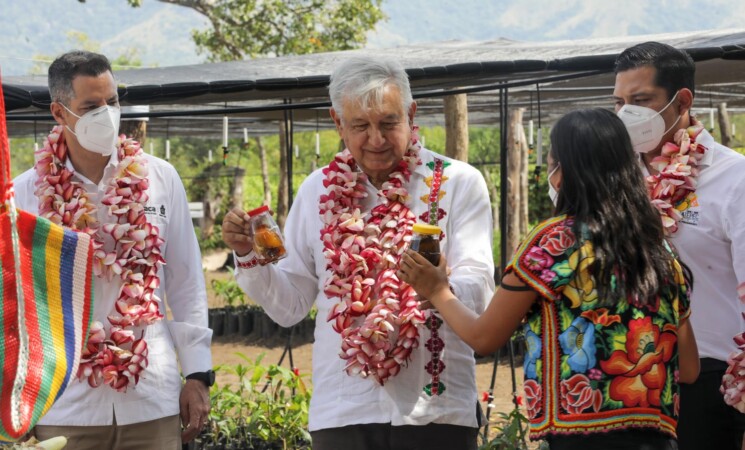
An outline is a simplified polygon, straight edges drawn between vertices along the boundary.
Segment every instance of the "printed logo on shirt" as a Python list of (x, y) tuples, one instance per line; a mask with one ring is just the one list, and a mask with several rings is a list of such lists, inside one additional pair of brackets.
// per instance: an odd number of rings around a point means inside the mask
[(682, 212), (681, 215), (682, 215), (681, 222), (692, 225), (698, 225), (700, 218), (700, 211), (688, 209)]
[(693, 225), (698, 225), (700, 218), (700, 212), (698, 209), (699, 205), (696, 193), (691, 191), (687, 197), (682, 200), (676, 205), (676, 209), (680, 211), (682, 223)]
[(166, 210), (165, 205), (160, 205), (159, 207), (155, 206), (145, 206), (144, 209), (145, 214), (151, 216), (158, 216), (162, 218), (166, 218)]

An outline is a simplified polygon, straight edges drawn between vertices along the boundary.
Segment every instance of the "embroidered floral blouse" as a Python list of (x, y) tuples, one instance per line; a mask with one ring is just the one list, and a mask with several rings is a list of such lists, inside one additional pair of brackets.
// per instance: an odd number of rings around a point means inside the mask
[(687, 289), (680, 266), (676, 263), (676, 279), (651, 306), (636, 305), (627, 301), (601, 305), (594, 279), (588, 271), (595, 258), (591, 242), (585, 239), (577, 239), (571, 229), (573, 220), (564, 216), (549, 219), (537, 226), (521, 244), (506, 270), (515, 274), (539, 293), (540, 297), (529, 313), (524, 327), (527, 349), (524, 362), (525, 390), (532, 439), (561, 434), (598, 433), (635, 427), (654, 429), (671, 436), (675, 436), (679, 404), (677, 329), (679, 322), (690, 314)]

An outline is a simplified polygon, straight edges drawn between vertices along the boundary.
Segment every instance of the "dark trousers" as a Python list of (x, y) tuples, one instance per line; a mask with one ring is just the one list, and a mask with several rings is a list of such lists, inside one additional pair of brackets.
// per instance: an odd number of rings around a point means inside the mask
[(477, 442), (478, 428), (441, 424), (393, 426), (389, 424), (360, 424), (343, 427), (319, 430), (311, 433), (313, 450), (477, 450)]
[(741, 450), (742, 441), (745, 430), (745, 415), (725, 403), (719, 390), (723, 376), (727, 366), (725, 362), (709, 358), (701, 358), (701, 372), (696, 382), (692, 384), (681, 384), (680, 413), (677, 430), (679, 446), (680, 450), (698, 450), (705, 449), (728, 450)]
[(572, 436), (559, 436), (547, 438), (550, 450), (677, 450), (678, 447), (674, 439), (659, 432), (650, 430), (629, 430), (627, 431), (618, 431), (601, 434)]

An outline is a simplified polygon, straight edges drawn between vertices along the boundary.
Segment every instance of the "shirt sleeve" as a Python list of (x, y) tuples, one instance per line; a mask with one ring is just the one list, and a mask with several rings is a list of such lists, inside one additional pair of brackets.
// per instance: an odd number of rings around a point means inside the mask
[(571, 227), (571, 222), (559, 217), (550, 219), (536, 226), (521, 243), (511, 261), (506, 268), (505, 273), (513, 273), (542, 296), (551, 301), (555, 301), (559, 299), (564, 286), (572, 279), (575, 271), (569, 261), (569, 256), (577, 247), (577, 242)]
[(730, 242), (733, 266), (738, 286), (737, 292), (732, 294), (737, 296), (743, 304), (745, 301), (745, 207), (745, 178), (742, 178), (733, 185), (722, 213), (723, 227), (724, 231)]
[(287, 256), (276, 264), (262, 266), (252, 263), (254, 257), (253, 252), (236, 259), (235, 277), (239, 285), (250, 299), (261, 305), (269, 317), (282, 327), (289, 327), (299, 322), (306, 317), (314, 303), (319, 291), (313, 249), (309, 239), (310, 233), (317, 233), (318, 228), (308, 222), (318, 220), (317, 199), (312, 199), (313, 181), (318, 182), (316, 175), (309, 176), (300, 188), (297, 197), (290, 210), (285, 224), (284, 233)]
[[(466, 166), (466, 171), (453, 177), (450, 182), (458, 182), (457, 186), (453, 188), (453, 197), (448, 215), (447, 230), (449, 234), (446, 249), (447, 262), (451, 270), (449, 281), (459, 300), (465, 305), (479, 314), (483, 312), (494, 291), (494, 267), (492, 251), (492, 225), (491, 206), (485, 181), (479, 172), (470, 166)], [(442, 189), (447, 189), (446, 183)]]
[(183, 375), (206, 371), (212, 368), (211, 353), (211, 344), (212, 330), (208, 328), (208, 309), (204, 277), (201, 262), (201, 256), (189, 212), (185, 190), (174, 168), (170, 167), (171, 186), (170, 207), (171, 215), (168, 225), (167, 241), (165, 247), (165, 255), (166, 265), (161, 268), (164, 274), (165, 292), (165, 300), (171, 312), (172, 319), (166, 322), (176, 348)]

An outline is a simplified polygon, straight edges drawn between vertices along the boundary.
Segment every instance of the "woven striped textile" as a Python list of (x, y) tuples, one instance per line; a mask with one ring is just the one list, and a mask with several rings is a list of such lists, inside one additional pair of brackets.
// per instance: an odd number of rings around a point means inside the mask
[(0, 180), (0, 270), (3, 274), (0, 291), (0, 441), (15, 441), (27, 433), (62, 393), (69, 382), (76, 379), (81, 352), (85, 343), (92, 318), (92, 243), (89, 235), (75, 232), (24, 211), (15, 209), (10, 172), (10, 160), (2, 92), (0, 87), (0, 157), (2, 161)]

